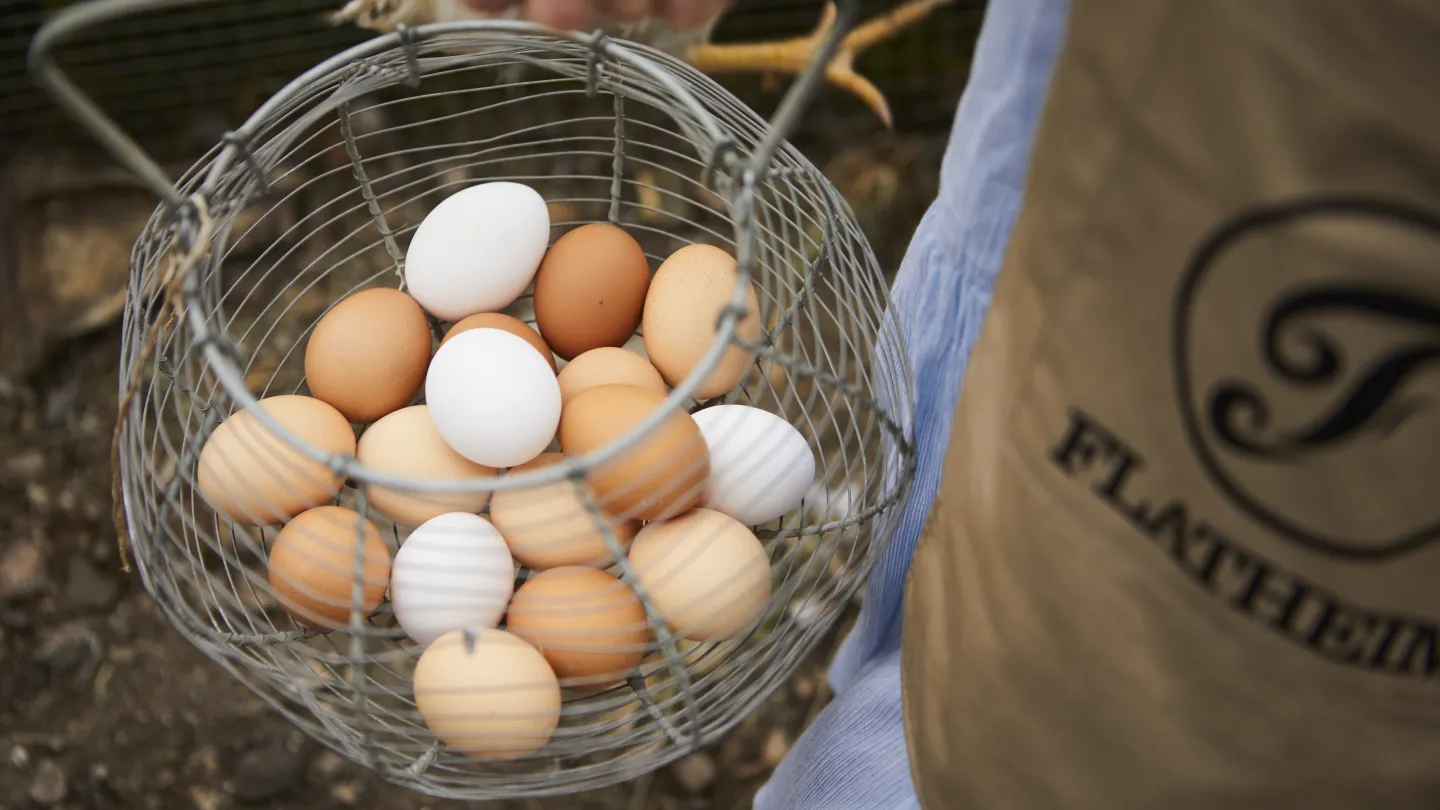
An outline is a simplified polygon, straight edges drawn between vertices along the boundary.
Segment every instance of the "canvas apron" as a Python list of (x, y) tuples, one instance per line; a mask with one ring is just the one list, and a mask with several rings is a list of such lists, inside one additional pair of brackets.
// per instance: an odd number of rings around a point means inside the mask
[(1440, 808), (1440, 89), (1440, 3), (1418, 0), (1076, 0), (1035, 149), (1027, 195), (955, 416), (940, 492), (912, 566), (904, 618), (904, 707), (914, 780), (926, 810), (1205, 808), (1287, 810)]

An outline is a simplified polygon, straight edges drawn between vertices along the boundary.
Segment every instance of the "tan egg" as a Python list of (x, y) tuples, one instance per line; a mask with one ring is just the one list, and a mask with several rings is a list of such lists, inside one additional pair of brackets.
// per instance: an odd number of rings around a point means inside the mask
[[(681, 410), (672, 411), (656, 427), (617, 455), (589, 472), (587, 476), (598, 503), (608, 512), (619, 517), (655, 520), (679, 514), (699, 503), (710, 472), (708, 448), (693, 417)], [(612, 384), (594, 387), (576, 396), (562, 412), (558, 436), (563, 451), (570, 456), (587, 455), (629, 434), (665, 403), (666, 395), (633, 386)]]
[(563, 406), (584, 390), (606, 384), (622, 384), (631, 385), (665, 395), (669, 390), (660, 374), (646, 358), (634, 352), (618, 347), (601, 347), (586, 352), (568, 363), (558, 374)]
[(640, 662), (646, 650), (648, 627), (645, 611), (634, 591), (613, 574), (582, 566), (565, 566), (534, 574), (516, 590), (509, 607), (506, 622), (509, 631), (531, 643), (540, 651), (560, 679), (575, 679), (565, 685), (578, 691), (592, 691), (609, 687), (629, 675)]
[[(539, 486), (501, 490), (494, 493), (490, 506), (490, 520), (505, 540), (515, 560), (526, 567), (537, 570), (576, 565), (603, 568), (613, 565), (614, 559), (605, 542), (602, 530), (569, 480)], [(602, 519), (622, 548), (628, 545), (639, 529), (639, 520), (618, 520), (602, 512)], [(509, 470), (506, 475), (521, 474), (549, 466), (563, 460), (562, 453), (544, 453), (531, 461)]]
[(343, 299), (320, 319), (310, 337), (305, 350), (306, 381), (312, 395), (338, 409), (350, 422), (369, 423), (413, 401), (423, 384), (431, 353), (432, 338), (427, 317), (421, 307), (408, 295), (396, 289), (374, 288), (360, 291)]
[(512, 760), (536, 752), (550, 740), (560, 720), (561, 694), (557, 678), (543, 656), (531, 645), (511, 633), (498, 629), (450, 630), (430, 644), (419, 657), (413, 676), (414, 696), (417, 710), (426, 724), (449, 748), (477, 760)]
[(364, 556), (360, 573), (362, 615), (368, 616), (378, 606), (388, 587), (392, 558), (376, 527), (353, 510), (336, 506), (320, 506), (299, 514), (279, 531), (268, 555), (268, 580), (280, 603), (297, 622), (321, 630), (345, 627), (350, 623), (358, 554)]
[[(426, 405), (415, 405), (393, 412), (374, 423), (361, 435), (357, 447), (357, 459), (364, 465), (380, 472), (422, 480), (453, 480), (496, 476), (496, 469), (469, 461), (451, 448), (435, 429)], [(490, 501), (491, 492), (430, 492), (386, 487), (374, 484), (365, 484), (369, 505), (382, 515), (403, 526), (413, 528), (441, 514), (452, 512), (480, 513)]]
[(562, 235), (547, 252), (536, 274), (534, 300), (537, 327), (558, 356), (570, 360), (594, 348), (623, 345), (635, 331), (640, 322), (646, 294), (651, 278), (648, 260), (639, 243), (621, 228), (608, 223), (594, 223), (575, 228)]
[(712, 642), (735, 637), (749, 630), (764, 612), (771, 590), (771, 568), (764, 547), (749, 529), (730, 516), (700, 507), (672, 520), (648, 524), (635, 539), (627, 556), (639, 583), (673, 633), (691, 641)]
[[(715, 341), (717, 320), (722, 310), (731, 302), (738, 277), (738, 265), (734, 257), (720, 248), (703, 244), (695, 244), (677, 250), (657, 270), (646, 297), (642, 325), (645, 349), (650, 361), (670, 386), (677, 387), (696, 369)], [(703, 401), (723, 395), (736, 386), (751, 367), (755, 353), (731, 344), (723, 353), (718, 364), (693, 392), (694, 399)], [(735, 335), (749, 341), (758, 341), (762, 332), (758, 297), (752, 284), (746, 294), (747, 315), (737, 323)]]
[(454, 324), (446, 333), (441, 342), (442, 346), (454, 336), (473, 329), (486, 328), (499, 329), (521, 337), (540, 352), (554, 372), (557, 367), (553, 352), (540, 333), (520, 319), (503, 313), (486, 312), (469, 316)]
[[(344, 476), (333, 471), (327, 464), (314, 460), (267, 429), (255, 415), (243, 409), (231, 415), (212, 432), (202, 449), (197, 468), (197, 487), (214, 508), (238, 524), (263, 525), (282, 522), (311, 507), (322, 505), (335, 498), (344, 482)], [(299, 395), (280, 395), (259, 400), (259, 407), (295, 435), (321, 452), (336, 456), (353, 456), (357, 447), (353, 428), (335, 408), (317, 399)]]

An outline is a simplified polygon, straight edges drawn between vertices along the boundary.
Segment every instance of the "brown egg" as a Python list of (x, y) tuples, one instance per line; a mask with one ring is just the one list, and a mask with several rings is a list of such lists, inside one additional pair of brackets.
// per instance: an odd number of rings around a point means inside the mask
[(449, 749), (478, 760), (510, 760), (534, 753), (547, 743), (559, 724), (562, 695), (555, 674), (543, 656), (523, 639), (500, 629), (454, 630), (440, 636), (423, 651), (413, 673), (415, 707), (427, 726)]
[(610, 686), (626, 677), (639, 664), (645, 652), (648, 630), (646, 613), (635, 593), (619, 579), (604, 571), (582, 566), (565, 566), (534, 574), (516, 590), (507, 612), (507, 629), (538, 649), (560, 679), (576, 679), (565, 685), (578, 691), (592, 691)]
[[(698, 503), (710, 472), (708, 448), (694, 420), (687, 412), (676, 410), (617, 456), (589, 472), (588, 477), (597, 501), (607, 511), (620, 517), (656, 520), (682, 513)], [(664, 403), (665, 395), (633, 386), (612, 384), (594, 387), (576, 396), (562, 412), (558, 436), (563, 452), (572, 456), (588, 454), (617, 440), (636, 428)]]
[[(414, 405), (391, 413), (372, 424), (360, 437), (357, 448), (357, 458), (361, 464), (381, 472), (418, 479), (453, 480), (495, 476), (497, 470), (470, 461), (453, 450), (443, 439), (435, 428), (426, 405)], [(366, 493), (370, 506), (382, 515), (403, 526), (414, 528), (438, 515), (451, 512), (479, 513), (490, 501), (491, 492), (428, 492), (421, 490), (406, 490), (366, 484)]]
[[(646, 295), (642, 325), (645, 350), (652, 364), (672, 387), (677, 387), (694, 371), (715, 341), (717, 320), (722, 310), (731, 302), (738, 276), (738, 265), (734, 257), (720, 248), (703, 244), (695, 244), (677, 250), (658, 269)], [(693, 392), (694, 399), (705, 400), (724, 395), (737, 385), (752, 365), (753, 352), (732, 344), (723, 353), (718, 364)], [(747, 315), (736, 324), (736, 336), (756, 342), (762, 334), (758, 297), (752, 284), (746, 295)]]
[(640, 322), (651, 275), (648, 261), (639, 243), (622, 229), (606, 222), (580, 226), (561, 236), (547, 252), (536, 274), (534, 299), (537, 327), (557, 355), (568, 360), (592, 349), (604, 346), (621, 346), (632, 336)]
[[(600, 528), (570, 481), (562, 480), (551, 484), (517, 489), (505, 489), (495, 492), (490, 504), (490, 520), (505, 540), (514, 559), (529, 568), (541, 570), (562, 566), (587, 566), (602, 568), (610, 566), (614, 561)], [(609, 529), (622, 548), (628, 545), (641, 526), (638, 520), (618, 520), (608, 515), (602, 515)], [(508, 471), (507, 475), (520, 474), (552, 465), (564, 458), (562, 453), (544, 453), (535, 459)]]
[[(229, 416), (208, 437), (198, 460), (197, 487), (214, 508), (235, 522), (253, 525), (280, 523), (311, 507), (322, 505), (334, 498), (344, 483), (344, 476), (333, 471), (327, 464), (314, 460), (267, 429), (256, 416), (244, 409)], [(353, 457), (357, 446), (353, 427), (335, 408), (317, 399), (298, 395), (280, 395), (259, 400), (259, 407), (288, 430), (324, 454)]]
[(524, 339), (539, 351), (554, 371), (557, 365), (550, 347), (536, 330), (518, 318), (502, 313), (491, 313), (487, 312), (469, 316), (454, 324), (447, 332), (441, 342), (442, 346), (455, 335), (472, 329), (485, 328), (494, 328), (509, 332)]
[(669, 391), (660, 373), (641, 355), (623, 348), (611, 347), (600, 347), (586, 352), (573, 359), (558, 375), (562, 401), (562, 407), (582, 391), (604, 384), (623, 384), (632, 385), (664, 395)]
[(771, 567), (763, 545), (749, 529), (732, 517), (700, 507), (672, 520), (648, 524), (636, 537), (628, 557), (638, 581), (672, 632), (690, 641), (711, 642), (732, 638), (746, 632), (763, 613), (771, 592)]
[(369, 423), (413, 401), (423, 384), (431, 353), (432, 337), (424, 310), (408, 295), (396, 289), (371, 288), (347, 296), (322, 317), (309, 338), (305, 352), (305, 370), (310, 394), (338, 409), (350, 422)]
[(390, 553), (376, 527), (353, 510), (336, 506), (320, 506), (301, 513), (282, 528), (276, 537), (268, 556), (268, 578), (279, 602), (298, 623), (320, 630), (344, 627), (350, 623), (357, 561), (357, 545), (363, 544), (363, 566), (361, 570), (361, 613), (368, 616), (379, 604), (388, 586), (391, 563)]

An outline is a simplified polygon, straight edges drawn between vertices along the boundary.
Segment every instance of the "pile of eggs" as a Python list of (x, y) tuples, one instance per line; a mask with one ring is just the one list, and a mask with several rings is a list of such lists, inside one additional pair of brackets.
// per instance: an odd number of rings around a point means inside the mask
[[(771, 562), (754, 529), (796, 509), (815, 478), (815, 457), (802, 434), (776, 414), (746, 405), (724, 404), (655, 416), (671, 390), (694, 372), (715, 341), (718, 316), (733, 298), (739, 273), (734, 257), (714, 245), (692, 244), (670, 254), (653, 274), (641, 245), (625, 229), (606, 223), (577, 226), (550, 245), (549, 206), (534, 189), (519, 183), (491, 182), (466, 188), (440, 202), (414, 233), (406, 254), (405, 289), (366, 288), (339, 300), (315, 325), (304, 352), (308, 394), (269, 396), (258, 406), (293, 435), (333, 458), (352, 456), (371, 470), (416, 481), (470, 479), (523, 473), (601, 449), (652, 419), (660, 419), (641, 439), (573, 481), (492, 491), (434, 492), (360, 483), (368, 509), (406, 530), (394, 555), (369, 516), (337, 504), (346, 481), (333, 465), (315, 460), (267, 430), (250, 410), (233, 413), (205, 441), (199, 460), (196, 486), (217, 512), (240, 524), (279, 527), (267, 556), (269, 583), (280, 605), (298, 624), (322, 632), (368, 620), (387, 600), (396, 624), (421, 649), (413, 673), (414, 703), (427, 726), (451, 748), (476, 758), (511, 758), (536, 752), (555, 735), (564, 693), (583, 696), (615, 685), (634, 674), (654, 641), (637, 586), (673, 637), (704, 643), (739, 637), (758, 622), (771, 595)], [(694, 392), (695, 400), (715, 399), (736, 387), (755, 360), (752, 352), (731, 344)], [(760, 332), (758, 300), (752, 287), (736, 334), (754, 341)], [(535, 328), (502, 312), (533, 286)], [(624, 576), (613, 551), (623, 551), (634, 578)], [(449, 327), (436, 347), (430, 319)], [(625, 348), (640, 329), (644, 353)]]

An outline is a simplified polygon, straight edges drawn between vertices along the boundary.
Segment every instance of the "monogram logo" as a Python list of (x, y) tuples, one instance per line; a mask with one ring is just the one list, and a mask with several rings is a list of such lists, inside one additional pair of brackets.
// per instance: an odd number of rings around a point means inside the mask
[(1176, 298), (1172, 345), (1178, 399), (1188, 441), (1209, 478), (1235, 506), (1272, 532), (1313, 551), (1351, 560), (1385, 560), (1440, 540), (1440, 300), (1440, 219), (1404, 204), (1374, 200), (1329, 198), (1306, 200), (1248, 212), (1226, 223), (1203, 243), (1182, 278)]

